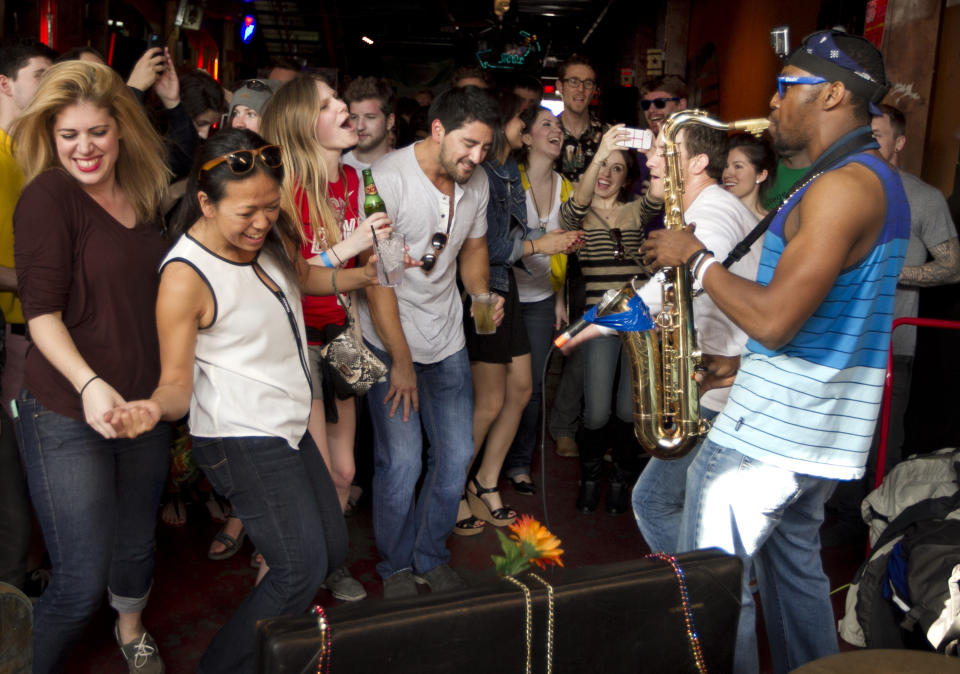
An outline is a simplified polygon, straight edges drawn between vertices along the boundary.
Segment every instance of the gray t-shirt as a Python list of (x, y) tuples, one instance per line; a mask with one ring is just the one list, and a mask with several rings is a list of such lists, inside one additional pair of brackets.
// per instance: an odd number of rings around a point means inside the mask
[[(425, 364), (439, 362), (465, 347), (462, 319), (462, 304), (456, 283), (457, 257), (466, 239), (484, 237), (487, 229), (486, 221), (488, 186), (486, 175), (479, 165), (465, 185), (455, 185), (453, 217), (446, 246), (438, 255), (436, 265), (428, 275), (420, 267), (406, 270), (402, 285), (395, 289), (403, 331), (414, 362)], [(418, 260), (432, 248), (430, 242), (435, 232), (446, 232), (450, 199), (436, 188), (421, 168), (415, 156), (414, 144), (391, 153), (374, 162), (372, 172), (378, 191), (384, 202), (395, 231), (405, 235), (410, 256)], [(364, 298), (359, 307), (359, 315), (364, 337), (380, 349), (384, 348), (370, 315), (370, 307)]]
[(371, 165), (361, 161), (357, 158), (352, 150), (341, 156), (341, 163), (351, 166), (356, 170), (358, 174), (361, 174), (364, 169), (370, 168)]
[[(939, 190), (909, 173), (899, 172), (910, 208), (911, 228), (909, 240), (903, 267), (919, 266), (927, 262), (928, 250), (958, 236), (949, 209), (943, 194)], [(915, 287), (898, 285), (896, 290), (894, 312), (895, 318), (917, 316), (919, 301), (919, 289)], [(895, 354), (913, 356), (916, 339), (916, 328), (912, 326), (902, 326), (893, 333), (893, 350)]]

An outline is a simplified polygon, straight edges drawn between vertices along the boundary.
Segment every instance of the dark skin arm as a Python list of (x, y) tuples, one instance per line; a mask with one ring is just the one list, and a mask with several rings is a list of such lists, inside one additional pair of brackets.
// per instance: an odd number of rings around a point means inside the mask
[[(777, 349), (788, 343), (821, 303), (842, 271), (856, 263), (868, 253), (881, 229), (885, 210), (882, 185), (874, 174), (860, 164), (850, 164), (825, 175), (811, 185), (786, 222), (784, 232), (787, 243), (768, 286), (763, 286), (730, 273), (719, 264), (712, 264), (704, 275), (704, 287), (719, 308), (751, 337), (770, 349)], [(658, 267), (681, 265), (696, 251), (703, 247), (690, 230), (681, 231), (660, 230), (652, 233), (641, 249), (646, 262)]]

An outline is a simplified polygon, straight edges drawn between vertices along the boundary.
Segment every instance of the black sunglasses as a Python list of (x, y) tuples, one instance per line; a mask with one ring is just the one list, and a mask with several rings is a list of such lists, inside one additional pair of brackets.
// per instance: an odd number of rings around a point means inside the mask
[(238, 90), (242, 88), (247, 88), (253, 91), (264, 92), (273, 92), (269, 85), (260, 80), (254, 79), (250, 79), (243, 82), (237, 89)]
[(282, 148), (278, 145), (267, 145), (257, 149), (246, 149), (234, 151), (210, 160), (202, 165), (198, 173), (198, 179), (204, 171), (208, 171), (220, 164), (226, 162), (231, 172), (236, 175), (244, 175), (253, 169), (257, 157), (259, 156), (264, 165), (272, 169), (280, 168), (283, 164), (282, 157)]
[(435, 252), (431, 253), (429, 252), (423, 255), (421, 259), (423, 272), (429, 272), (434, 268), (439, 254), (444, 248), (448, 240), (447, 234), (440, 232), (435, 232), (431, 240), (431, 245)]
[(671, 97), (667, 98), (658, 98), (650, 100), (641, 100), (640, 105), (643, 111), (649, 110), (652, 105), (659, 109), (664, 109), (667, 102), (675, 102), (681, 100), (679, 97)]
[(620, 262), (625, 258), (626, 254), (622, 239), (622, 233), (620, 228), (610, 228), (610, 234), (614, 241), (615, 247), (613, 256), (615, 261)]

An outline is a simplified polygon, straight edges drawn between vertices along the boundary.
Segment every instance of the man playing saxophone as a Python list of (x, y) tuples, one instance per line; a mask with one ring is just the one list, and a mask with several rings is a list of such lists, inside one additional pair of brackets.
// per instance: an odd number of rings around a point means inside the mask
[[(753, 598), (746, 584), (755, 566), (775, 672), (785, 672), (837, 651), (835, 621), (819, 553), (823, 506), (838, 482), (862, 476), (880, 405), (895, 290), (909, 233), (909, 212), (899, 176), (879, 156), (870, 138), (870, 105), (881, 100), (888, 86), (880, 52), (864, 39), (832, 30), (812, 34), (786, 61), (771, 101), (770, 130), (778, 154), (805, 151), (814, 163), (811, 178), (800, 181), (773, 218), (766, 233), (755, 283), (731, 273), (709, 255), (699, 264), (698, 279), (715, 304), (750, 336), (728, 401), (689, 468), (678, 550), (720, 547), (745, 562), (734, 671), (758, 671)], [(654, 232), (642, 248), (645, 261), (657, 267), (681, 264), (705, 246), (691, 230)]]

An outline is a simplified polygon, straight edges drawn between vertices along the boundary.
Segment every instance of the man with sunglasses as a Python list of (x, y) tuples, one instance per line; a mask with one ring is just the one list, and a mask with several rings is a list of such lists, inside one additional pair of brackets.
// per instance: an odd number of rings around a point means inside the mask
[(670, 74), (648, 80), (641, 86), (641, 98), (639, 105), (644, 118), (649, 128), (654, 135), (658, 134), (662, 123), (672, 113), (687, 108), (687, 87), (683, 78), (677, 75), (668, 75)]
[[(430, 137), (384, 156), (373, 165), (372, 172), (396, 233), (404, 234), (411, 255), (421, 260), (422, 268), (408, 269), (400, 286), (371, 288), (360, 308), (360, 321), (371, 350), (389, 367), (388, 379), (374, 384), (367, 397), (374, 433), (373, 521), (376, 541), (381, 560), (376, 569), (384, 581), (385, 598), (417, 595), (416, 582), (426, 582), (435, 592), (463, 586), (463, 581), (450, 567), (446, 542), (453, 529), (464, 481), (473, 453), (473, 399), (470, 366), (463, 333), (462, 306), (456, 280), (458, 268), (465, 289), (473, 295), (489, 292), (489, 266), (486, 240), (487, 178), (479, 167), (490, 148), (498, 118), (496, 102), (484, 91), (473, 86), (444, 91), (430, 106)], [(429, 441), (427, 470), (418, 499), (414, 496), (421, 473), (422, 425)], [(494, 320), (498, 325), (503, 315), (503, 298), (499, 298)]]
[(871, 112), (889, 88), (880, 52), (866, 39), (831, 30), (814, 33), (785, 60), (780, 89), (771, 97), (770, 132), (775, 145), (789, 151), (806, 152), (816, 169), (771, 217), (755, 283), (729, 273), (690, 230), (653, 232), (642, 248), (646, 261), (659, 268), (691, 261), (698, 281), (718, 307), (750, 336), (727, 402), (689, 468), (679, 550), (718, 547), (740, 557), (744, 569), (734, 671), (758, 672), (754, 602), (748, 584), (755, 564), (775, 671), (788, 671), (838, 650), (829, 581), (822, 569), (819, 534), (825, 503), (841, 480), (859, 479), (864, 472), (881, 400), (896, 288), (907, 245), (911, 217), (900, 177), (880, 156), (870, 130)]

